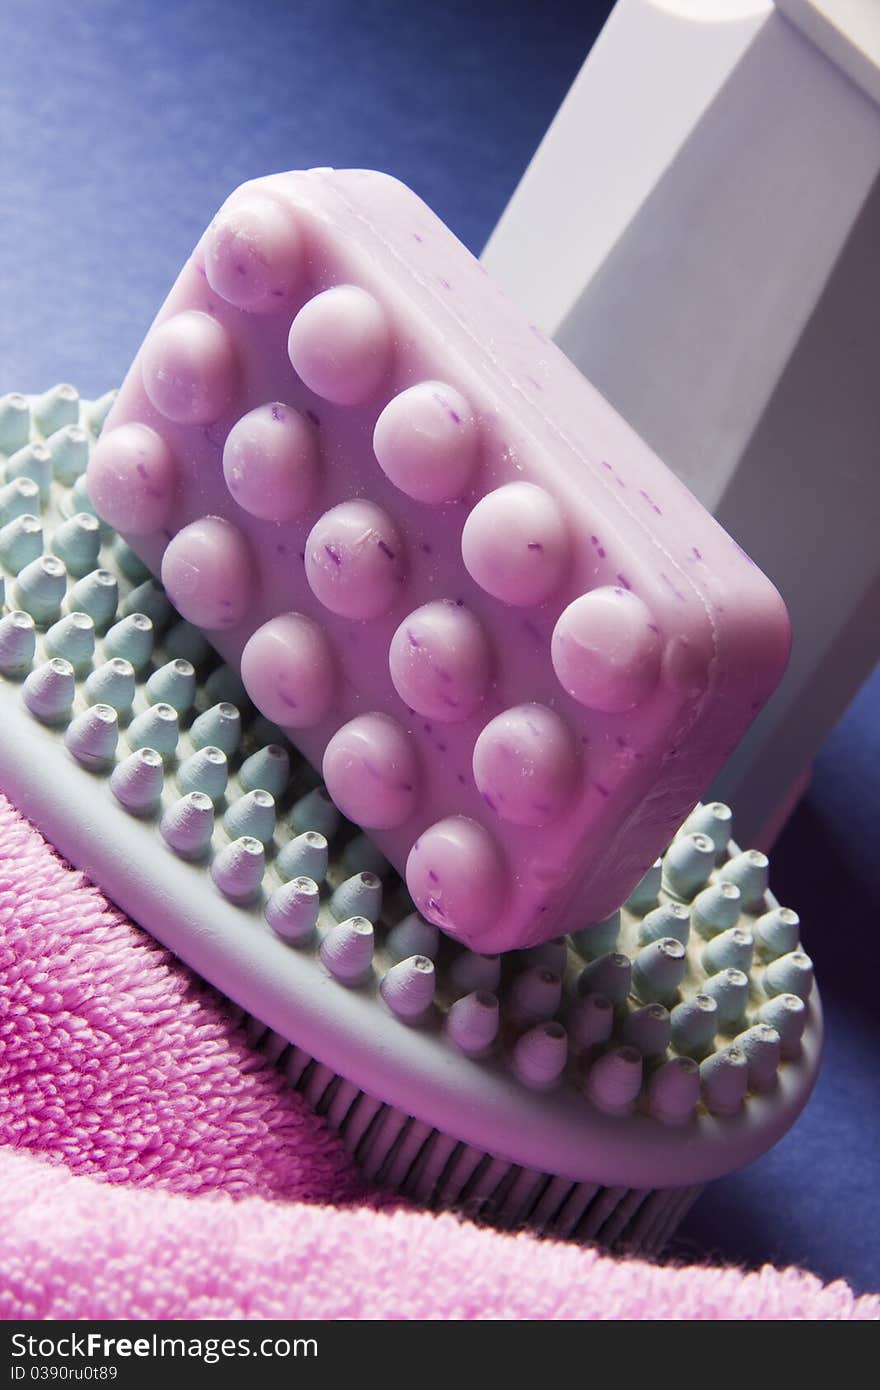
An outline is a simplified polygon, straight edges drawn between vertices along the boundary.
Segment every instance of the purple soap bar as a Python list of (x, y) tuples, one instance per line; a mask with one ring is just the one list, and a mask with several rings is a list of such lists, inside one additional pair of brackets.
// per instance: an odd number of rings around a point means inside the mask
[(231, 195), (189, 259), (130, 370), (89, 466), (88, 485), (94, 505), (163, 581), (174, 604), (240, 671), (253, 701), (314, 762), (339, 808), (367, 830), (401, 872), (423, 916), (484, 953), (526, 946), (604, 918), (620, 904), (666, 844), (780, 679), (790, 645), (786, 609), (768, 580), (553, 345), (525, 320), (442, 223), (404, 186), (380, 173), (315, 170), (254, 180)]

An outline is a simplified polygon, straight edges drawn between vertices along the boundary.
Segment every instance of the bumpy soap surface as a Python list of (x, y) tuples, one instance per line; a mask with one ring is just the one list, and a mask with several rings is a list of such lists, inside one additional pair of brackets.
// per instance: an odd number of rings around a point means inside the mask
[(127, 376), (87, 472), (91, 501), (162, 581), (175, 605), (241, 673), (252, 700), (319, 768), (336, 803), (367, 829), (399, 870), (424, 917), (484, 953), (532, 944), (603, 919), (623, 901), (662, 849), (778, 682), (790, 642), (784, 605), (768, 580), (553, 345), (506, 299), (443, 224), (407, 188), (380, 173), (317, 171), (259, 179), (233, 192), (188, 261)]

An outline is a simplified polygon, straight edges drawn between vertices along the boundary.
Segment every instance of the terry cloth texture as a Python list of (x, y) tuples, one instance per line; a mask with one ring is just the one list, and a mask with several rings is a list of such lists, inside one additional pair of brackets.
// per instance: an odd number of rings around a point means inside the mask
[(492, 1231), (456, 1218), (418, 1212), (362, 1183), (339, 1141), (249, 1042), (240, 1014), (115, 909), (83, 875), (69, 868), (6, 800), (0, 799), (0, 1317), (14, 1318), (499, 1318), (879, 1319), (880, 1297), (856, 1298), (844, 1282), (827, 1286), (803, 1271), (678, 1268), (610, 1257), (595, 1250)]

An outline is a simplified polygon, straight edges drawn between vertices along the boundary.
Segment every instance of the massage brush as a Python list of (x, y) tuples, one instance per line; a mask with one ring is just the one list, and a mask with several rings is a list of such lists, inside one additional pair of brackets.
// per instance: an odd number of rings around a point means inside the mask
[(761, 1153), (787, 1129), (808, 1097), (818, 1061), (822, 1019), (796, 917), (768, 894), (766, 856), (736, 848), (727, 807), (692, 803), (780, 674), (788, 639), (783, 608), (771, 586), (573, 370), (504, 303), (469, 256), (411, 193), (379, 175), (315, 173), (264, 180), (236, 192), (205, 235), (145, 342), (117, 401), (81, 402), (72, 387), (0, 401), (0, 559), (8, 579), (0, 631), (2, 789), (121, 907), (250, 1015), (252, 1035), (337, 1130), (367, 1176), (430, 1204), (651, 1252), (663, 1244), (705, 1182)]

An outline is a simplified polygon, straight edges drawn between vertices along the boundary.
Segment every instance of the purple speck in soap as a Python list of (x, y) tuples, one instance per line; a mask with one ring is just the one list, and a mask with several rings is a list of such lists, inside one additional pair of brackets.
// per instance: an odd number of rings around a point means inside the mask
[(428, 873), (428, 877), (431, 882), (435, 883), (439, 883), (439, 878), (437, 874), (434, 869), (429, 869)]
[(695, 545), (692, 549), (692, 554), (696, 560), (702, 562), (703, 556), (699, 549)]
[(407, 637), (408, 643), (412, 648), (417, 650), (421, 648), (421, 644), (419, 640), (411, 630), (407, 628)]
[(271, 411), (272, 419), (277, 422), (283, 421), (286, 417), (286, 413), (284, 407), (278, 404), (273, 404)]
[(421, 244), (424, 240), (423, 236), (417, 232), (413, 232), (413, 237), (415, 241)]
[(535, 552), (543, 552), (544, 548), (543, 544), (540, 542), (529, 542), (527, 545), (527, 550)]
[(308, 407), (304, 412), (306, 416), (316, 428), (320, 428), (320, 420), (315, 411)]
[(466, 779), (463, 773), (459, 772), (458, 775), (458, 780), (462, 785), (466, 785)]
[(447, 290), (451, 290), (451, 284), (446, 278), (442, 276), (438, 276), (438, 282), (441, 286), (443, 288)]
[(603, 784), (597, 781), (596, 780), (593, 784), (598, 792), (605, 798), (609, 798), (610, 793), (607, 787)]
[(333, 546), (327, 543), (325, 543), (323, 548), (328, 557), (336, 567), (341, 566), (342, 561), (338, 550)]
[(394, 560), (395, 556), (393, 551), (384, 539), (379, 539), (378, 544), (379, 548), (389, 559)]
[(482, 799), (489, 809), (494, 813), (497, 811), (496, 803), (488, 793), (484, 792), (482, 795)]
[(631, 585), (627, 577), (620, 572), (616, 577), (620, 586), (626, 590), (631, 590)]
[(534, 622), (530, 618), (523, 621), (523, 627), (526, 632), (538, 642), (543, 641), (543, 634)]

